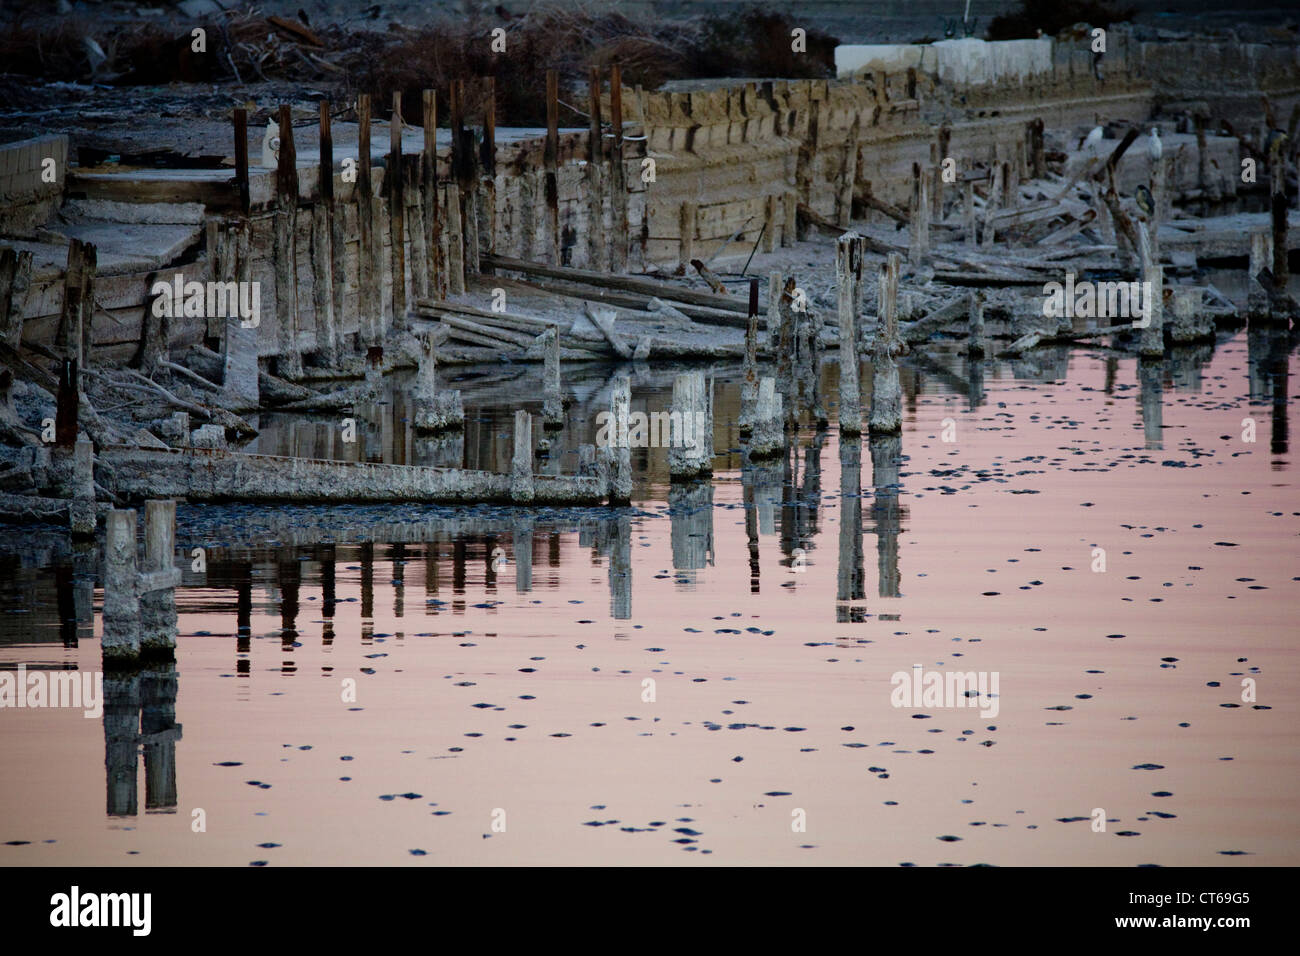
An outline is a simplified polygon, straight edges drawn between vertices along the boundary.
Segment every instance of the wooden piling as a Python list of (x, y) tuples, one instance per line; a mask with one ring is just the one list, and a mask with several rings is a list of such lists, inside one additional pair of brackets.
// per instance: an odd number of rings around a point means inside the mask
[(846, 229), (851, 225), (853, 193), (857, 178), (860, 120), (856, 113), (848, 135), (842, 165), (837, 198), (837, 225)]
[(544, 359), (543, 386), (543, 416), (545, 429), (560, 429), (564, 425), (562, 395), (559, 335), (557, 326), (551, 325), (542, 334), (542, 348)]
[(612, 228), (614, 246), (611, 257), (611, 271), (620, 274), (626, 273), (628, 265), (628, 204), (624, 150), (621, 69), (616, 63), (610, 66), (610, 93), (613, 140), (610, 159), (611, 169), (610, 177)]
[(919, 266), (929, 258), (930, 222), (931, 211), (928, 196), (928, 177), (924, 174), (920, 164), (913, 163), (913, 197), (910, 211), (911, 239), (909, 246), (909, 261), (914, 267)]
[(994, 220), (999, 206), (998, 198), (1002, 191), (1003, 173), (1002, 164), (995, 162), (993, 166), (984, 212), (984, 221), (980, 244), (981, 248), (987, 251), (993, 248), (995, 236)]
[(859, 287), (862, 276), (862, 239), (855, 233), (847, 233), (837, 239), (836, 250), (837, 305), (839, 332), (839, 425), (842, 435), (857, 435), (861, 433), (862, 421), (857, 342)]
[(233, 120), (235, 145), (235, 172), (234, 185), (237, 198), (239, 213), (245, 217), (249, 214), (251, 203), (249, 180), (248, 135), (247, 128), (247, 109), (238, 108), (233, 111)]
[(741, 406), (739, 422), (739, 429), (742, 434), (752, 430), (755, 419), (755, 409), (759, 381), (757, 355), (758, 345), (758, 318), (759, 278), (750, 278), (749, 291), (749, 302), (745, 341), (745, 348), (740, 398)]
[(601, 450), (607, 452), (609, 484), (608, 497), (611, 507), (630, 504), (632, 485), (630, 450), (627, 439), (630, 410), (630, 379), (625, 375), (619, 375), (614, 380), (611, 396), (611, 421), (616, 436), (612, 444)]
[(1285, 141), (1283, 136), (1275, 136), (1269, 150), (1270, 201), (1273, 253), (1272, 271), (1273, 275), (1273, 298), (1275, 303), (1286, 300), (1289, 277), (1288, 214), (1286, 187), (1286, 161), (1283, 149)]
[(900, 258), (897, 253), (890, 253), (881, 268), (878, 288), (879, 292), (878, 317), (872, 365), (873, 386), (869, 428), (872, 435), (897, 433), (901, 430), (902, 413), (899, 374), (895, 357), (901, 349), (898, 325), (897, 304)]
[(1139, 241), (1139, 252), (1143, 290), (1147, 312), (1140, 329), (1139, 354), (1145, 358), (1161, 358), (1164, 352), (1163, 307), (1163, 270), (1154, 257), (1146, 222), (1139, 221), (1137, 225)]
[(392, 95), (392, 114), (390, 120), (390, 150), (386, 175), (389, 197), (389, 207), (393, 317), (392, 329), (399, 331), (407, 328), (406, 302), (405, 210), (404, 175), (401, 140), (402, 136), (401, 91), (394, 91)]
[(1040, 179), (1044, 177), (1046, 173), (1044, 139), (1044, 122), (1040, 117), (1028, 123), (1028, 131), (1031, 178)]
[(329, 101), (322, 98), (320, 102), (319, 137), (319, 198), (313, 210), (311, 256), (313, 279), (313, 302), (315, 313), (318, 357), (327, 367), (336, 367), (338, 362), (338, 317), (335, 305), (336, 299), (341, 299), (341, 288), (337, 285), (334, 273), (335, 256), (333, 250), (334, 221), (333, 154)]
[(426, 264), (429, 297), (436, 300), (444, 300), (446, 293), (446, 271), (442, 250), (442, 224), (438, 198), (436, 130), (437, 126), (437, 110), (436, 91), (427, 89), (423, 91), (423, 128), (424, 136), (421, 172), (421, 189), (427, 259)]
[(376, 238), (374, 234), (374, 210), (371, 170), (371, 103), (369, 94), (358, 94), (356, 107), (358, 123), (358, 162), (355, 196), (357, 204), (359, 242), (358, 249), (358, 275), (359, 329), (357, 340), (358, 351), (364, 353), (382, 340), (381, 293), (377, 286), (376, 251)]
[[(142, 590), (140, 598), (140, 653), (158, 657), (174, 657), (177, 632), (177, 618), (173, 586)], [(175, 569), (175, 544), (176, 500), (146, 500), (144, 520), (145, 544), (143, 570), (145, 574), (165, 579), (169, 572), (174, 579), (180, 578)]]
[(55, 429), (55, 447), (63, 449), (72, 449), (77, 441), (79, 426), (79, 412), (80, 382), (78, 364), (76, 357), (66, 357), (59, 360), (59, 376), (56, 400)]
[(545, 197), (547, 212), (547, 234), (549, 263), (556, 266), (562, 265), (561, 254), (558, 197), (558, 73), (554, 70), (548, 70), (546, 76), (546, 101), (547, 127), (544, 150), (545, 186)]
[(286, 103), (279, 107), (279, 131), (280, 145), (277, 160), (276, 193), (276, 211), (274, 215), (274, 271), (276, 283), (276, 339), (277, 345), (276, 368), (280, 376), (292, 379), (302, 377), (302, 363), (297, 336), (297, 311), (296, 226), (298, 187), (291, 109)]
[[(487, 234), (482, 240), (489, 255), (496, 255), (497, 211), (496, 186), (496, 92), (495, 77), (489, 75), (485, 80), (484, 135), (480, 160), (480, 180), (484, 209), (484, 226)], [(495, 270), (490, 266), (479, 265), (484, 273), (491, 274)]]
[(534, 497), (534, 487), (532, 467), (532, 458), (533, 450), (531, 416), (527, 411), (520, 409), (515, 412), (510, 488), (511, 500), (516, 503), (530, 503)]
[(983, 292), (979, 290), (973, 290), (968, 293), (968, 354), (973, 357), (982, 356), (984, 352), (984, 309)]
[(711, 402), (707, 380), (702, 370), (678, 374), (674, 380), (671, 412), (668, 457), (671, 480), (688, 480), (712, 474), (712, 439)]
[(137, 578), (136, 511), (112, 509), (107, 516), (103, 573), (104, 582), (102, 656), (105, 666), (133, 663), (140, 654), (139, 605)]
[(464, 294), (465, 288), (464, 236), (462, 226), (460, 190), (454, 181), (448, 183), (446, 187), (447, 240), (448, 250), (448, 292), (452, 295)]
[(598, 68), (592, 67), (589, 74), (589, 125), (585, 172), (587, 195), (587, 214), (588, 270), (600, 270), (605, 267), (606, 259), (604, 238), (606, 228), (604, 224), (604, 155), (601, 122), (601, 105), (600, 101), (601, 85)]
[(677, 271), (678, 275), (686, 275), (690, 273), (692, 261), (695, 257), (694, 248), (694, 241), (697, 219), (697, 203), (685, 202), (680, 206), (679, 217), (679, 228), (680, 240), (679, 265)]
[(976, 217), (974, 183), (972, 179), (965, 179), (963, 185), (963, 223), (965, 243), (969, 249), (974, 249), (978, 243), (978, 238), (976, 230)]
[(81, 301), (83, 288), (84, 246), (81, 240), (73, 238), (68, 241), (64, 281), (63, 302), (54, 342), (55, 352), (64, 357), (78, 357), (80, 346)]

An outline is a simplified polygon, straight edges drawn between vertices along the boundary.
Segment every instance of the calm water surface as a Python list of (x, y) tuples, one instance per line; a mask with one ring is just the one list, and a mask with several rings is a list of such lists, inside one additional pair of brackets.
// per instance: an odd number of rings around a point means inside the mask
[[(1288, 336), (1259, 330), (1149, 366), (1104, 351), (1044, 351), (1031, 362), (970, 364), (941, 345), (907, 358), (903, 438), (850, 444), (805, 430), (784, 460), (750, 468), (739, 453), (737, 369), (717, 365), (716, 473), (713, 485), (669, 486), (664, 449), (637, 451), (633, 509), (180, 507), (178, 539), (180, 633), (176, 665), (106, 678), (107, 709), (97, 720), (70, 709), (0, 709), (0, 864), (453, 864), (636, 863), (1294, 865), (1300, 861), (1296, 629), (1299, 511), (1289, 446)], [(100, 593), (94, 550), (75, 551), (56, 530), (0, 530), (0, 668), (99, 670)], [(360, 442), (338, 442), (336, 420), (265, 416), (254, 451), (507, 468), (512, 409), (540, 392), (537, 368), (461, 372), (470, 421), (463, 439), (425, 443), (408, 434), (400, 389), (361, 415)], [(969, 707), (893, 707), (891, 676), (913, 668), (998, 674), (997, 716)], [(569, 421), (537, 468), (570, 472), (608, 399), (610, 367), (572, 370)], [(671, 397), (671, 370), (633, 369), (634, 410), (662, 410)], [(190, 571), (192, 548), (203, 548), (206, 571)]]

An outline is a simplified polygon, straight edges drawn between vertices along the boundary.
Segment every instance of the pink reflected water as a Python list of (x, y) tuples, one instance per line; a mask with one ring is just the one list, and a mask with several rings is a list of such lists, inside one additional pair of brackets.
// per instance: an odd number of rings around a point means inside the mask
[[(736, 455), (708, 488), (669, 491), (657, 450), (632, 515), (537, 513), (531, 527), (512, 511), (394, 511), (406, 540), (270, 546), (213, 531), (214, 509), (181, 509), (181, 544), (209, 547), (207, 578), (190, 573), (177, 597), (181, 633), (175, 671), (116, 688), (118, 704), (139, 692), (158, 727), (171, 727), (168, 694), (181, 730), (153, 738), (151, 789), (144, 760), (106, 756), (105, 722), (71, 710), (0, 709), (0, 864), (450, 864), (1293, 865), (1300, 861), (1296, 628), (1298, 503), (1287, 445), (1285, 371), (1261, 378), (1242, 333), (1195, 373), (1172, 365), (1148, 374), (1145, 418), (1136, 361), (1075, 351), (1063, 381), (1044, 384), (989, 371), (973, 401), (945, 376), (922, 371), (905, 419), (897, 499), (885, 468), (890, 447), (860, 443), (860, 515), (839, 491), (855, 482), (854, 450), (805, 432), (791, 457), (742, 475)], [(997, 716), (969, 707), (892, 707), (891, 676), (914, 666), (998, 674)], [(39, 626), (6, 614), (0, 663), (99, 668), (98, 642), (50, 643)], [(720, 397), (717, 448), (735, 445)], [(1245, 417), (1256, 419), (1258, 441), (1241, 440)], [(238, 636), (242, 585), (249, 633)], [(57, 636), (58, 614), (37, 616)], [(53, 601), (48, 581), (31, 592)]]

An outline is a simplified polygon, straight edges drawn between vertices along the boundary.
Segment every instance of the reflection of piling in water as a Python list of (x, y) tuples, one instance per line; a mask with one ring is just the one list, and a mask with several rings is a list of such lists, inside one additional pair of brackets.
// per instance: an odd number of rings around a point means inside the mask
[(322, 644), (329, 647), (332, 643), (334, 636), (333, 627), (337, 601), (336, 590), (336, 546), (332, 544), (324, 544), (318, 550), (322, 597)]
[(784, 420), (782, 396), (778, 393), (776, 380), (770, 377), (764, 377), (759, 382), (752, 435), (749, 445), (749, 454), (751, 459), (771, 458), (780, 455), (784, 447)]
[(825, 432), (819, 432), (814, 436), (812, 441), (805, 449), (805, 464), (801, 497), (806, 515), (806, 536), (810, 539), (820, 533), (818, 518), (820, 512), (821, 494), (821, 455), (826, 438)]
[(301, 577), (301, 565), (296, 556), (291, 552), (277, 563), (276, 580), (280, 593), (281, 638), (282, 646), (287, 647), (293, 644), (297, 639), (296, 620), (299, 610), (299, 596)]
[(872, 436), (870, 444), (873, 472), (874, 493), (871, 512), (877, 538), (878, 558), (878, 592), (881, 597), (900, 597), (899, 536), (901, 528), (901, 507), (899, 499), (899, 468), (902, 452), (901, 435), (888, 436)]
[[(842, 439), (839, 448), (840, 466), (840, 506), (837, 584), (837, 602), (862, 601), (865, 597), (865, 580), (862, 535), (861, 460), (861, 446), (859, 440), (855, 437)], [(847, 606), (841, 602), (836, 609), (837, 622), (862, 621), (866, 608)]]
[(838, 238), (836, 250), (837, 308), (839, 331), (839, 428), (843, 435), (856, 435), (861, 433), (861, 407), (858, 354), (858, 313), (859, 289), (862, 279), (862, 242), (860, 236), (850, 232)]
[(465, 434), (462, 428), (444, 431), (435, 435), (418, 435), (412, 439), (414, 463), (435, 467), (464, 468), (465, 456)]
[(970, 356), (976, 357), (984, 355), (984, 300), (983, 291), (973, 290), (968, 295), (968, 332), (967, 351)]
[(898, 366), (895, 357), (902, 349), (898, 328), (897, 309), (897, 298), (900, 264), (900, 257), (892, 252), (880, 270), (878, 317), (872, 366), (873, 385), (869, 427), (871, 434), (892, 434), (900, 431), (902, 420), (902, 400)]
[(689, 480), (712, 473), (712, 396), (703, 372), (695, 371), (677, 375), (674, 380), (671, 412), (669, 418), (670, 429), (668, 455), (670, 474), (673, 480)]
[(404, 543), (396, 542), (390, 546), (390, 558), (392, 567), (391, 574), (394, 597), (393, 609), (394, 617), (401, 619), (404, 615), (404, 600), (405, 588), (404, 573), (406, 561), (406, 547)]
[(515, 564), (515, 589), (517, 593), (530, 593), (532, 588), (534, 521), (531, 515), (521, 514), (513, 523), (512, 533)]
[(626, 620), (631, 618), (632, 608), (632, 568), (630, 555), (631, 539), (631, 517), (625, 514), (619, 514), (611, 523), (611, 537), (608, 568), (608, 575), (611, 600), (611, 616), (617, 620)]
[(742, 496), (745, 512), (745, 525), (748, 547), (751, 593), (760, 593), (760, 570), (758, 540), (759, 532), (759, 522), (755, 490), (755, 470), (751, 467), (744, 467), (741, 472), (742, 488)]
[(1214, 344), (1209, 342), (1171, 346), (1168, 355), (1168, 370), (1171, 383), (1176, 391), (1198, 394), (1203, 391), (1203, 381), (1202, 370), (1214, 356)]
[(560, 359), (560, 350), (557, 327), (552, 325), (548, 327), (541, 337), (541, 346), (544, 358), (543, 383), (543, 428), (549, 430), (563, 428), (563, 410)]
[(1251, 404), (1269, 404), (1272, 410), (1271, 451), (1275, 454), (1284, 454), (1289, 448), (1289, 425), (1287, 411), (1289, 361), (1291, 333), (1281, 323), (1251, 323), (1247, 333), (1249, 397)]
[(692, 571), (704, 568), (713, 561), (713, 487), (709, 480), (674, 484), (670, 488), (668, 501), (671, 526), (670, 536), (674, 570)]
[(112, 816), (133, 816), (137, 814), (137, 776), (141, 698), (140, 675), (134, 671), (116, 671), (106, 668), (103, 683), (104, 705), (103, 720), (105, 739), (106, 790), (107, 813)]
[(111, 509), (107, 517), (105, 547), (102, 654), (105, 664), (128, 663), (138, 658), (140, 650), (140, 613), (137, 587), (136, 514), (134, 510)]
[(140, 739), (144, 752), (146, 803), (146, 811), (174, 811), (177, 805), (176, 744), (181, 738), (182, 727), (176, 721), (175, 707), (178, 690), (178, 677), (174, 662), (161, 662), (152, 665), (141, 673), (142, 708), (140, 718)]
[(1163, 362), (1143, 359), (1139, 361), (1138, 374), (1140, 389), (1140, 402), (1146, 449), (1162, 449), (1163, 407)]

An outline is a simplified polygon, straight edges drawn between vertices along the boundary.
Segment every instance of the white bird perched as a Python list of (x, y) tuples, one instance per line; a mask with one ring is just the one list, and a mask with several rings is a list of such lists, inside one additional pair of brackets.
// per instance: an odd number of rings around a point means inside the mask
[(278, 123), (273, 119), (269, 119), (263, 141), (263, 157), (262, 166), (272, 168), (278, 165), (278, 156), (280, 145), (280, 139), (278, 133)]
[(1097, 126), (1092, 129), (1086, 136), (1081, 144), (1081, 148), (1088, 150), (1093, 150), (1102, 141), (1104, 132), (1103, 127)]
[(1148, 143), (1148, 153), (1151, 160), (1157, 161), (1162, 157), (1163, 151), (1163, 147), (1162, 142), (1159, 136), (1159, 131), (1158, 127), (1152, 127)]

